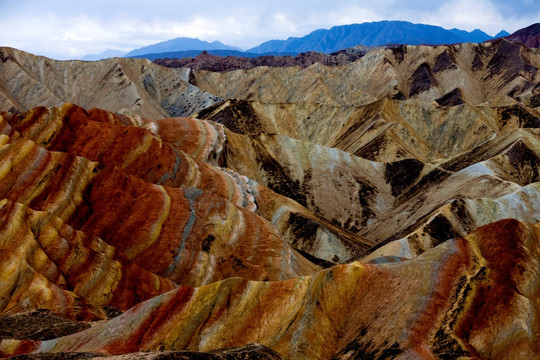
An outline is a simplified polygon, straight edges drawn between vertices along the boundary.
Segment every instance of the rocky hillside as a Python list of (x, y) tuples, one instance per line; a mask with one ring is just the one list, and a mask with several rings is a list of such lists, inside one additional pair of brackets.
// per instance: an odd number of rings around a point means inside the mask
[(540, 23), (536, 23), (525, 28), (521, 29), (510, 35), (505, 37), (507, 39), (514, 42), (517, 42), (531, 48), (540, 48)]
[(317, 103), (336, 106), (362, 105), (385, 98), (400, 100), (417, 99), (424, 103), (434, 101), (442, 105), (454, 105), (465, 103), (476, 105), (490, 101), (500, 103), (512, 99), (532, 107), (540, 106), (540, 87), (539, 82), (540, 52), (505, 40), (500, 40), (489, 43), (479, 44), (468, 43), (451, 46), (399, 46), (391, 48), (377, 48), (369, 52), (359, 60), (344, 66), (330, 67), (317, 64), (307, 68), (280, 68), (260, 67), (247, 71), (231, 71), (222, 73), (200, 70), (191, 71), (190, 82), (201, 89), (225, 99), (239, 99), (254, 100), (266, 103)]
[(302, 68), (306, 68), (317, 63), (329, 66), (345, 65), (357, 60), (366, 54), (372, 48), (359, 46), (354, 48), (344, 50), (328, 55), (323, 53), (311, 52), (304, 53), (294, 56), (283, 55), (279, 56), (275, 55), (268, 55), (244, 57), (240, 53), (235, 56), (224, 56), (214, 55), (207, 52), (203, 52), (193, 57), (187, 57), (176, 58), (166, 53), (167, 57), (158, 58), (153, 62), (166, 67), (175, 68), (180, 68), (199, 69), (220, 72), (244, 69), (250, 69), (261, 66), (278, 67), (289, 67), (298, 66)]
[(219, 101), (218, 97), (201, 91), (183, 80), (182, 72), (157, 66), (146, 59), (132, 59), (114, 58), (97, 62), (71, 61), (59, 61), (33, 55), (11, 48), (0, 48), (0, 109), (15, 111), (26, 111), (38, 106), (60, 106), (67, 102), (72, 102), (88, 108), (97, 107), (128, 114), (157, 118), (172, 116), (187, 116)]
[[(0, 143), (0, 357), (49, 358), (322, 359), (532, 359), (540, 357), (540, 140), (539, 52), (502, 39), (493, 43), (433, 47), (413, 46), (374, 49), (356, 61), (338, 66), (262, 67), (224, 72), (164, 68), (141, 59), (111, 59), (99, 62), (57, 62), (11, 49), (2, 49)], [(131, 101), (139, 95), (139, 106)]]

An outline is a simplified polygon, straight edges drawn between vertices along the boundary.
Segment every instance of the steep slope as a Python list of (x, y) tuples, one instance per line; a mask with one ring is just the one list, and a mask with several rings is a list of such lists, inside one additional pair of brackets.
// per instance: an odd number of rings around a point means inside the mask
[(519, 30), (505, 37), (509, 41), (517, 42), (531, 48), (536, 48), (540, 47), (540, 23), (536, 23), (529, 26), (525, 28)]
[(211, 106), (195, 115), (196, 117), (221, 123), (234, 132), (245, 135), (266, 134), (279, 134), (299, 140), (339, 149), (374, 161), (391, 162), (411, 158), (426, 162), (431, 162), (452, 157), (476, 147), (497, 136), (515, 131), (516, 128), (535, 128), (540, 126), (540, 114), (537, 110), (517, 104), (494, 106), (487, 105), (473, 106), (466, 104), (455, 106), (440, 106), (435, 103), (424, 103), (417, 101), (399, 101), (386, 99), (361, 106), (333, 106), (316, 103), (263, 103), (255, 101), (231, 100)]
[(0, 235), (3, 239), (1, 264), (3, 284), (1, 309), (2, 313), (14, 313), (23, 312), (33, 309), (48, 309), (59, 315), (78, 320), (91, 320), (107, 318), (103, 304), (126, 310), (140, 302), (177, 287), (173, 282), (137, 266), (101, 239), (84, 232), (75, 230), (60, 219), (51, 215), (45, 211), (36, 211), (24, 205), (3, 199), (0, 203), (1, 208)]
[[(142, 303), (120, 316), (79, 333), (48, 341), (3, 340), (0, 345), (3, 356), (31, 351), (44, 352), (81, 351), (113, 354), (161, 349), (183, 349), (208, 351), (256, 341), (275, 350), (288, 359), (302, 358), (321, 359), (356, 358), (369, 354), (374, 358), (455, 358), (459, 357), (500, 359), (507, 358), (535, 358), (539, 351), (538, 324), (539, 299), (538, 276), (540, 253), (540, 228), (513, 220), (505, 220), (481, 228), (466, 238), (449, 241), (410, 261), (381, 265), (355, 263), (339, 266), (305, 277), (279, 282), (252, 282), (236, 278), (198, 288), (182, 287)], [(106, 329), (119, 329), (113, 335)]]
[(472, 32), (461, 31), (457, 29), (447, 30), (438, 26), (418, 24), (402, 21), (381, 21), (377, 22), (336, 26), (328, 30), (320, 29), (300, 38), (290, 38), (286, 40), (270, 40), (247, 51), (256, 53), (275, 52), (298, 52), (315, 51), (325, 53), (331, 53), (357, 45), (376, 46), (391, 44), (406, 44), (410, 45), (429, 44), (434, 45), (467, 42), (482, 42), (492, 38), (478, 29)]
[[(290, 245), (303, 252), (327, 261), (346, 261), (361, 253), (360, 238), (322, 219), (293, 200), (277, 194), (233, 171), (215, 166), (221, 160), (227, 133), (223, 126), (186, 118), (175, 118), (144, 122), (139, 119), (115, 115), (95, 108), (88, 112), (74, 105), (67, 104), (59, 109), (37, 108), (25, 114), (6, 118), (13, 127), (27, 137), (50, 150), (67, 152), (109, 165), (122, 168), (124, 172), (154, 184), (178, 187), (194, 187), (220, 195), (237, 206), (257, 213), (272, 222)], [(155, 132), (161, 137), (154, 136), (146, 130), (134, 126), (142, 126)]]
[(11, 48), (0, 48), (0, 109), (26, 111), (38, 106), (60, 106), (66, 102), (73, 102), (87, 108), (98, 107), (111, 111), (128, 113), (155, 118), (171, 116), (189, 115), (217, 102), (218, 98), (202, 91), (182, 80), (179, 73), (156, 65), (144, 59), (125, 59), (117, 58), (94, 62), (70, 61), (58, 61), (33, 55)]
[[(315, 272), (319, 268), (290, 247), (271, 223), (254, 213), (254, 199), (247, 191), (247, 182), (202, 164), (175, 149), (148, 131), (141, 128), (93, 122), (82, 109), (70, 104), (59, 109), (38, 108), (26, 114), (2, 117), (2, 149), (0, 153), (2, 172), (0, 183), (2, 201), (2, 248), (4, 254), (12, 253), (14, 257), (1, 257), (3, 284), (2, 312), (16, 312), (29, 309), (46, 308), (69, 317), (88, 318), (103, 317), (102, 305), (111, 305), (125, 310), (141, 301), (182, 284), (199, 285), (234, 276), (263, 280), (282, 279)], [(94, 111), (96, 117), (114, 122), (129, 119), (101, 111)], [(214, 144), (195, 143), (204, 154)], [(92, 161), (80, 155), (86, 155), (101, 162)]]
[(398, 46), (391, 48), (376, 48), (355, 62), (343, 66), (329, 67), (316, 64), (305, 69), (295, 68), (276, 68), (260, 67), (249, 70), (240, 70), (220, 73), (197, 70), (191, 71), (190, 81), (201, 89), (225, 99), (242, 99), (259, 101), (265, 103), (317, 103), (334, 106), (364, 105), (384, 98), (405, 99), (417, 99), (423, 102), (437, 101), (444, 105), (464, 103), (475, 105), (489, 101), (504, 101), (505, 97), (509, 97), (528, 106), (537, 107), (540, 103), (538, 82), (540, 62), (540, 55), (537, 49), (530, 49), (503, 39), (491, 43), (475, 44), (462, 44), (450, 46)]
[[(256, 180), (277, 192), (294, 199), (329, 221), (367, 239), (376, 247), (401, 237), (414, 237), (407, 257), (414, 256), (451, 237), (462, 236), (490, 222), (510, 217), (533, 222), (540, 221), (540, 213), (536, 205), (540, 148), (538, 113), (533, 109), (517, 105), (496, 107), (463, 105), (451, 107), (385, 100), (361, 107), (333, 107), (316, 104), (264, 104), (255, 102), (229, 101), (201, 112), (198, 116), (219, 121), (237, 133), (228, 133), (224, 152), (227, 166)], [(498, 202), (500, 197), (517, 200), (514, 205), (509, 204), (488, 210), (487, 206)], [(278, 133), (296, 136), (295, 141)], [(326, 143), (334, 148), (322, 146), (316, 143)], [(361, 158), (364, 153), (372, 160)], [(339, 151), (337, 147), (354, 153)]]
[[(243, 136), (228, 134), (225, 154), (227, 166), (254, 179), (281, 194), (292, 198), (324, 218), (347, 230), (361, 235), (376, 244), (400, 233), (430, 214), (446, 202), (453, 199), (497, 198), (538, 181), (540, 146), (538, 130), (524, 130), (505, 138), (510, 144), (517, 144), (516, 153), (501, 151), (488, 156), (480, 151), (474, 154), (472, 164), (458, 169), (426, 164), (413, 159), (387, 163), (372, 162), (338, 150), (301, 142), (277, 135)], [(484, 148), (495, 148), (496, 143), (485, 143)], [(491, 159), (488, 168), (480, 162)], [(520, 147), (520, 141), (528, 145)], [(538, 219), (538, 213), (534, 211), (534, 217)], [(530, 206), (524, 205), (531, 212)]]

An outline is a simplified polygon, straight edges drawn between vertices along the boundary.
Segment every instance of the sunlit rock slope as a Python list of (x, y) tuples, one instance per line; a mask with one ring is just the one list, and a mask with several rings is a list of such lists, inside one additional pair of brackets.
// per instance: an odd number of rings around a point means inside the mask
[(23, 111), (29, 110), (37, 106), (59, 106), (67, 102), (72, 102), (88, 108), (99, 107), (111, 111), (158, 118), (170, 116), (189, 115), (219, 101), (217, 97), (202, 91), (184, 81), (181, 72), (158, 66), (145, 59), (134, 59), (114, 58), (96, 62), (74, 61), (59, 61), (40, 56), (35, 56), (16, 49), (3, 47), (0, 51), (0, 107), (3, 111), (9, 109)]
[(141, 59), (111, 59), (99, 62), (55, 61), (7, 48), (0, 48), (0, 325), (0, 356), (67, 358), (313, 359), (540, 359), (540, 96), (538, 51), (502, 39), (489, 43), (446, 46), (403, 46), (373, 49), (357, 61), (338, 66), (263, 67), (225, 72), (165, 68)]

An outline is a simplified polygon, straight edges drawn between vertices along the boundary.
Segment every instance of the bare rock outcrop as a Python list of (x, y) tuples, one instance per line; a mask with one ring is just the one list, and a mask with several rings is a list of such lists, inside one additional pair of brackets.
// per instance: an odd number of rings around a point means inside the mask
[[(540, 173), (539, 52), (502, 39), (489, 43), (446, 46), (400, 46), (374, 49), (353, 62), (339, 66), (263, 67), (222, 72), (165, 68), (144, 60), (114, 59), (98, 62), (58, 62), (6, 48), (0, 49), (0, 319), (0, 356), (27, 359), (86, 358), (138, 359), (165, 358), (208, 359), (411, 359), (533, 359), (539, 357), (540, 267)], [(207, 57), (208, 65), (225, 68), (231, 64)]]
[(187, 116), (219, 101), (218, 97), (204, 92), (182, 80), (181, 74), (173, 70), (158, 66), (145, 59), (134, 59), (116, 58), (95, 62), (51, 60), (45, 57), (32, 55), (16, 49), (3, 47), (0, 51), (0, 109), (24, 112), (38, 106), (60, 106), (67, 102), (73, 102), (87, 108), (97, 107), (111, 111), (155, 118), (174, 116)]
[(329, 66), (336, 66), (345, 65), (360, 58), (368, 52), (370, 48), (366, 47), (357, 47), (359, 48), (343, 50), (332, 54), (326, 54), (315, 52), (302, 53), (298, 55), (294, 56), (287, 55), (283, 56), (278, 56), (264, 55), (256, 57), (242, 57), (230, 56), (224, 57), (203, 52), (194, 58), (185, 58), (176, 59), (165, 58), (152, 61), (159, 65), (172, 68), (184, 68), (205, 70), (221, 72), (243, 69), (245, 70), (260, 66), (277, 67), (292, 67), (296, 66), (305, 68), (317, 63)]
[[(438, 101), (444, 105), (451, 105), (455, 102), (476, 105), (489, 101), (499, 101), (507, 96), (527, 106), (536, 107), (540, 89), (538, 85), (540, 61), (539, 49), (531, 49), (504, 39), (500, 39), (492, 42), (477, 44), (468, 43), (449, 46), (400, 46), (374, 49), (356, 61), (343, 66), (325, 66), (318, 63), (304, 69), (289, 67), (284, 68), (264, 67), (220, 73), (203, 70), (191, 70), (191, 81), (203, 90), (225, 99), (236, 99), (253, 100), (265, 103), (317, 103), (334, 106), (358, 106), (386, 98), (399, 99), (417, 99), (423, 102)], [(447, 97), (454, 98), (448, 103)]]
[[(0, 350), (3, 356), (33, 351), (60, 352), (64, 351), (99, 352), (118, 354), (161, 349), (184, 349), (208, 351), (253, 342), (268, 346), (286, 358), (341, 359), (363, 356), (403, 358), (535, 358), (538, 353), (538, 335), (534, 318), (538, 311), (538, 278), (540, 229), (536, 226), (512, 220), (504, 220), (481, 228), (464, 238), (448, 241), (410, 261), (387, 264), (362, 264), (357, 262), (328, 269), (307, 277), (277, 282), (252, 282), (238, 278), (225, 280), (199, 288), (182, 287), (147, 301), (118, 317), (79, 333), (48, 341), (2, 340)], [(106, 332), (107, 328), (119, 330), (113, 334)]]

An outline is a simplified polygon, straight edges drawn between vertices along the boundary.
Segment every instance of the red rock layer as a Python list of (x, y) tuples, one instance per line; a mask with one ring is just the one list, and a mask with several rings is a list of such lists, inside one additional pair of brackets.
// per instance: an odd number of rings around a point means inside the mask
[[(10, 117), (9, 123), (24, 135), (50, 150), (66, 152), (105, 164), (122, 168), (125, 172), (154, 184), (178, 187), (196, 187), (219, 195), (239, 206), (255, 212), (274, 224), (289, 244), (321, 260), (323, 265), (347, 261), (367, 247), (358, 236), (329, 223), (290, 199), (280, 196), (233, 171), (215, 165), (226, 165), (224, 150), (230, 134), (223, 126), (209, 122), (186, 118), (171, 118), (159, 120), (145, 120), (113, 114), (99, 109), (85, 110), (72, 104), (66, 104), (60, 108), (37, 108), (26, 113)], [(333, 244), (334, 249), (321, 251), (318, 244), (322, 241)], [(312, 234), (317, 234), (319, 240), (311, 240)], [(308, 223), (309, 231), (302, 229)]]
[(220, 72), (242, 69), (249, 69), (260, 66), (281, 67), (289, 67), (298, 66), (302, 68), (306, 68), (316, 63), (332, 66), (344, 65), (357, 60), (367, 53), (370, 48), (366, 48), (356, 51), (351, 49), (338, 52), (330, 55), (314, 52), (301, 53), (296, 56), (260, 56), (252, 58), (231, 56), (224, 57), (203, 52), (193, 58), (189, 57), (177, 58), (172, 59), (168, 58), (157, 59), (152, 62), (162, 66), (174, 68), (185, 68), (206, 70)]
[(143, 269), (119, 255), (115, 248), (107, 244), (101, 239), (73, 229), (58, 218), (46, 212), (33, 210), (19, 203), (2, 200), (0, 204), (0, 226), (1, 250), (3, 255), (0, 259), (1, 274), (5, 281), (1, 290), (4, 295), (0, 304), (0, 312), (23, 312), (30, 309), (46, 308), (64, 316), (81, 320), (103, 318), (106, 316), (101, 309), (101, 305), (109, 305), (123, 309), (127, 309), (139, 302), (175, 288), (175, 283)]
[[(15, 116), (10, 119), (10, 125), (24, 136), (49, 150), (70, 153), (94, 161), (121, 168), (127, 173), (154, 184), (177, 187), (195, 187), (213, 192), (226, 198), (238, 205), (251, 209), (255, 208), (252, 198), (231, 175), (215, 169), (200, 161), (195, 161), (180, 149), (173, 147), (161, 138), (140, 127), (123, 125), (138, 125), (135, 119), (110, 113), (97, 109), (87, 111), (72, 104), (67, 104), (59, 108), (36, 108), (26, 113)], [(206, 144), (206, 138), (191, 132), (187, 136), (176, 138), (176, 142), (182, 143), (184, 148), (194, 151), (191, 146), (204, 153), (213, 144)], [(207, 124), (208, 129), (214, 129)]]
[[(240, 188), (222, 172), (182, 154), (183, 164), (175, 167), (179, 152), (162, 142), (158, 137), (143, 129), (95, 122), (85, 118), (87, 112), (70, 104), (60, 109), (38, 109), (22, 116), (5, 116), (25, 137), (1, 118), (0, 185), (0, 198), (13, 205), (4, 215), (5, 226), (13, 231), (12, 207), (18, 207), (39, 213), (45, 223), (53, 218), (69, 227), (69, 233), (75, 232), (84, 238), (82, 253), (91, 255), (74, 255), (65, 269), (63, 263), (65, 254), (53, 245), (50, 254), (39, 252), (45, 267), (32, 268), (45, 287), (69, 300), (57, 302), (68, 304), (87, 301), (89, 305), (78, 310), (71, 305), (62, 310), (52, 297), (41, 297), (39, 285), (30, 289), (27, 281), (16, 282), (7, 294), (19, 291), (35, 299), (29, 302), (22, 297), (6, 296), (4, 311), (13, 311), (44, 307), (72, 317), (82, 313), (94, 312), (100, 317), (99, 305), (114, 305), (124, 310), (143, 300), (183, 284), (196, 286), (235, 276), (259, 280), (278, 280), (315, 272), (318, 267), (293, 250), (270, 223), (251, 211), (235, 205), (230, 199), (249, 208), (250, 202)], [(35, 256), (33, 250), (19, 250), (11, 235), (5, 235), (4, 251), (21, 252), (19, 261), (28, 262)], [(109, 282), (103, 282), (101, 292), (88, 285), (76, 285), (82, 282), (101, 282), (95, 273), (100, 266), (111, 267)], [(174, 173), (167, 181), (182, 187), (166, 187), (143, 180), (134, 174), (150, 180), (162, 179), (168, 170)], [(189, 184), (203, 184), (206, 190), (185, 186), (185, 178), (175, 174), (187, 169), (182, 175), (194, 175), (196, 179)], [(34, 249), (41, 240), (36, 224), (27, 235)], [(97, 240), (105, 253), (92, 247)], [(94, 162), (81, 155), (108, 162)], [(64, 242), (62, 234), (53, 243)], [(49, 268), (55, 269), (49, 278), (46, 274)], [(48, 150), (38, 145), (29, 138), (47, 146)], [(68, 293), (62, 291), (64, 284)]]
[[(345, 359), (364, 357), (381, 358), (449, 359), (462, 358), (520, 359), (537, 358), (540, 353), (538, 327), (540, 288), (538, 273), (540, 261), (540, 227), (512, 220), (503, 220), (478, 229), (467, 238), (449, 241), (412, 260), (389, 265), (369, 265), (357, 263), (342, 265), (306, 277), (276, 282), (254, 282), (236, 278), (198, 288), (182, 287), (142, 303), (120, 316), (79, 333), (49, 341), (1, 341), (0, 348), (3, 356), (34, 351), (96, 351), (113, 354), (162, 349), (184, 349), (204, 351), (256, 342), (278, 351), (284, 358)], [(112, 336), (106, 329), (118, 329)]]

